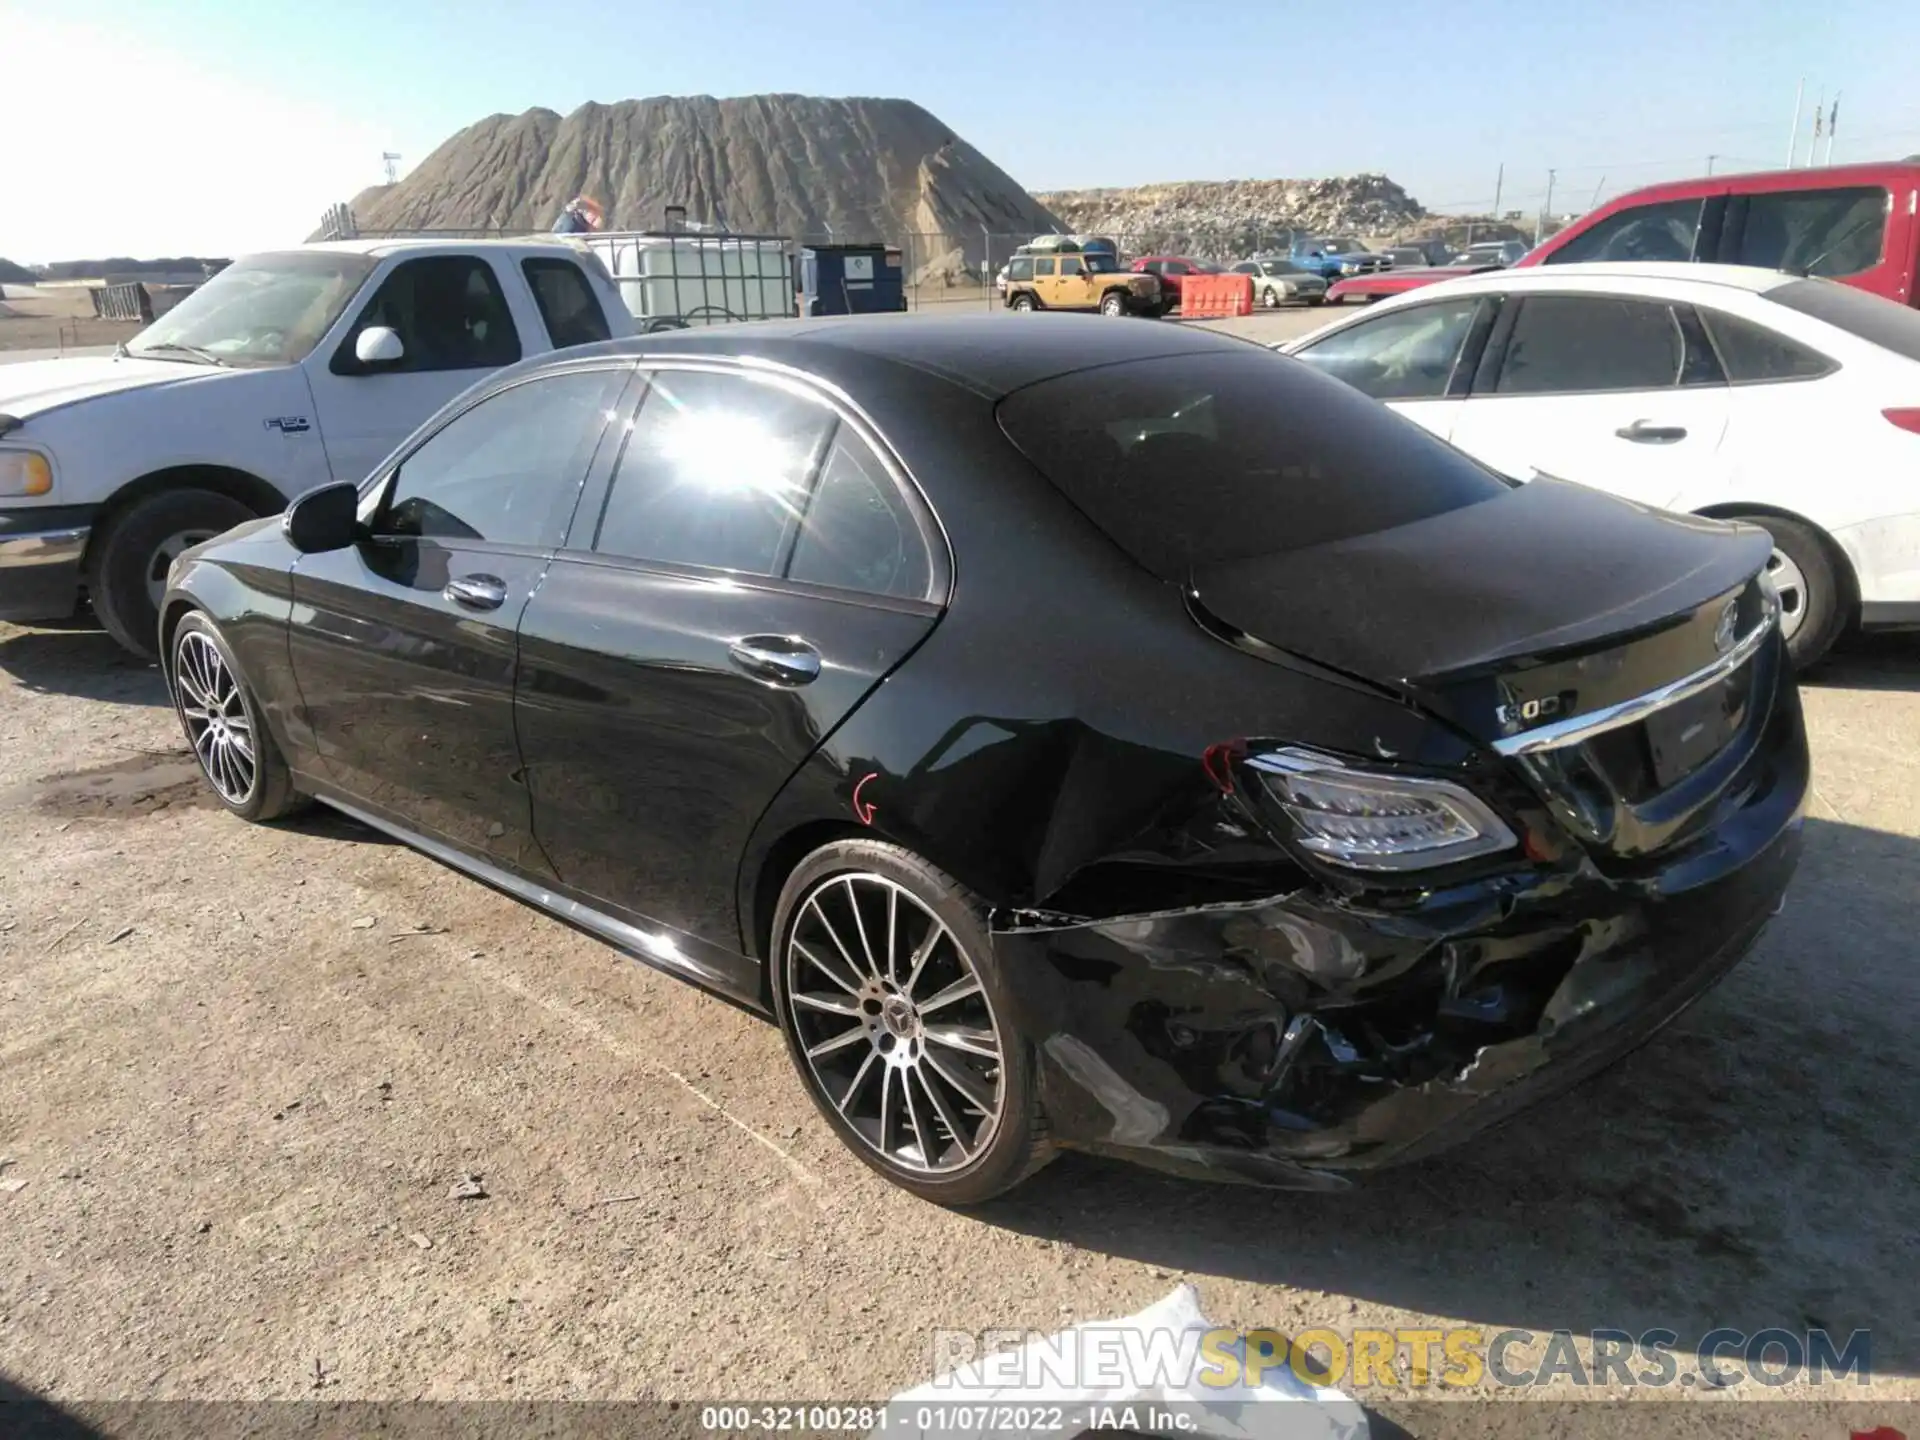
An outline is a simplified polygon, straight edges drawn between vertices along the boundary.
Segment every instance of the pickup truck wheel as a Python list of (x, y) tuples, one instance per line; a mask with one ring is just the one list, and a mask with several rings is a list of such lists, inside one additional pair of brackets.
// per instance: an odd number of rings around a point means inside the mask
[(1780, 601), (1779, 625), (1795, 670), (1803, 670), (1821, 660), (1846, 627), (1850, 608), (1839, 570), (1826, 541), (1807, 525), (1772, 514), (1746, 514), (1727, 517), (1763, 527), (1771, 534), (1775, 547), (1766, 567)]
[(1126, 298), (1120, 291), (1114, 290), (1107, 293), (1102, 297), (1099, 308), (1100, 314), (1111, 317), (1124, 316), (1129, 313)]
[(96, 539), (87, 579), (89, 596), (95, 615), (109, 635), (128, 651), (147, 659), (158, 658), (159, 605), (170, 565), (184, 550), (254, 517), (254, 511), (228, 496), (201, 489), (166, 490), (140, 500), (110, 520), (104, 534)]
[(1009, 303), (1009, 308), (1017, 312), (1032, 312), (1037, 308), (1034, 298), (1030, 293), (1022, 292), (1014, 295)]

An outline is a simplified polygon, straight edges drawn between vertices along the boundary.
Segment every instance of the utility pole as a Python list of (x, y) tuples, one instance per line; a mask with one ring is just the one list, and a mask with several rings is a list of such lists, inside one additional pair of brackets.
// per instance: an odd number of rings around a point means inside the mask
[(1804, 96), (1804, 76), (1798, 84), (1790, 137), (1789, 152), (1787, 160), (1787, 168), (1794, 168), (1798, 145), (1798, 128), (1800, 121)]
[(1706, 175), (1711, 176), (1714, 172), (1714, 166), (1718, 156), (1717, 154), (1708, 154), (1706, 161)]
[(1545, 195), (1536, 227), (1535, 245), (1539, 245), (1544, 237), (1544, 226), (1551, 212), (1552, 197), (1557, 171), (1551, 167), (1548, 172), (1548, 181)]
[(1596, 185), (1592, 199), (1588, 207), (1589, 211), (1597, 207), (1600, 195), (1604, 187), (1606, 177), (1604, 172)]

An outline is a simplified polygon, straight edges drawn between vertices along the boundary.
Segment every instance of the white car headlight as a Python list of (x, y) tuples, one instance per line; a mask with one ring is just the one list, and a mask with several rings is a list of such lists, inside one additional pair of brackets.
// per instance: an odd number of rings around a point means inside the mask
[(40, 496), (48, 494), (52, 488), (52, 468), (49, 458), (37, 450), (0, 447), (0, 496)]

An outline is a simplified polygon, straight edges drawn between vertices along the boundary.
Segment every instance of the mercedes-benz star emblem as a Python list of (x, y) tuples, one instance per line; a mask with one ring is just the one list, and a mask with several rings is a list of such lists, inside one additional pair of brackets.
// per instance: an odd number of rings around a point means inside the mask
[(1734, 648), (1738, 618), (1738, 599), (1731, 599), (1726, 602), (1717, 620), (1713, 637), (1716, 652), (1724, 655)]

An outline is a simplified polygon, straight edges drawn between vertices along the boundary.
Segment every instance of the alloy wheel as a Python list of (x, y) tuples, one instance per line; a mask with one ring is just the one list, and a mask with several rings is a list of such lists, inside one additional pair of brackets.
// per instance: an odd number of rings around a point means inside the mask
[(149, 559), (146, 577), (147, 591), (157, 611), (164, 598), (168, 574), (173, 563), (184, 551), (213, 537), (218, 531), (209, 529), (181, 531), (169, 536), (158, 545)]
[(1808, 601), (1808, 585), (1802, 569), (1784, 550), (1775, 546), (1765, 568), (1777, 594), (1780, 608), (1779, 622), (1783, 639), (1790, 642), (1805, 621)]
[(859, 1140), (893, 1166), (918, 1175), (946, 1174), (963, 1168), (989, 1149), (1004, 1109), (1003, 1042), (991, 1005), (969, 958), (947, 925), (910, 891), (890, 879), (867, 871), (832, 876), (816, 885), (795, 912), (783, 956), (786, 999), (795, 1036), (815, 1086)]
[(255, 787), (258, 772), (253, 724), (236, 679), (217, 645), (203, 631), (190, 630), (182, 635), (175, 652), (175, 684), (179, 693), (180, 712), (199, 763), (213, 787), (230, 805), (244, 805)]

